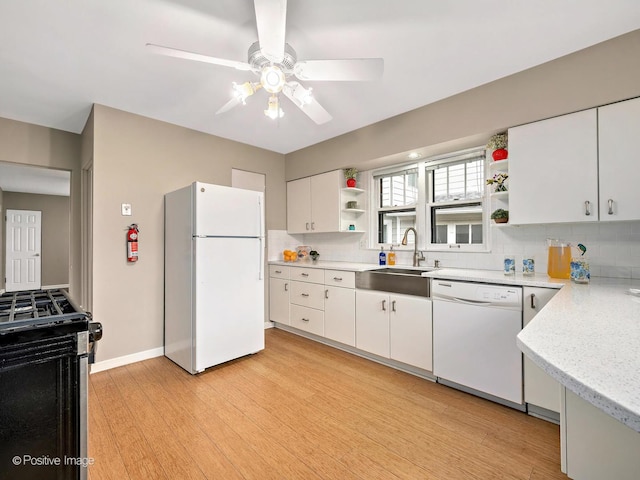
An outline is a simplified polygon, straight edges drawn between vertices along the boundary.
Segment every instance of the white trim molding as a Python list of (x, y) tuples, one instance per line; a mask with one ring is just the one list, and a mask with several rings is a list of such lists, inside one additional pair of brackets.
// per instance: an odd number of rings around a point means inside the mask
[(119, 357), (94, 363), (95, 364), (90, 365), (90, 372), (91, 374), (130, 364), (153, 358), (159, 357), (164, 355), (164, 346)]

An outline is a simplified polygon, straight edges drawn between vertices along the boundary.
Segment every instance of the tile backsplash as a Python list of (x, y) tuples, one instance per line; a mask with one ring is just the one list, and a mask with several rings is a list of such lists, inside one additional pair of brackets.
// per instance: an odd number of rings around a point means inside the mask
[[(516, 265), (521, 266), (523, 257), (534, 258), (537, 273), (546, 273), (547, 255), (546, 238), (557, 238), (567, 241), (574, 245), (581, 243), (587, 247), (586, 255), (593, 276), (624, 278), (640, 278), (640, 222), (599, 222), (591, 224), (559, 224), (547, 225), (491, 227), (491, 251), (475, 253), (467, 252), (423, 252), (427, 260), (421, 264), (431, 266), (437, 258), (443, 267), (502, 270), (504, 255), (515, 255)], [(268, 260), (282, 260), (282, 251), (287, 248), (292, 249), (299, 245), (308, 245), (320, 252), (320, 260), (377, 263), (379, 250), (365, 248), (366, 234), (329, 233), (324, 234), (290, 235), (284, 230), (268, 230)], [(412, 265), (412, 250), (403, 250), (394, 245), (397, 255), (397, 265)], [(389, 249), (386, 244), (385, 251)]]

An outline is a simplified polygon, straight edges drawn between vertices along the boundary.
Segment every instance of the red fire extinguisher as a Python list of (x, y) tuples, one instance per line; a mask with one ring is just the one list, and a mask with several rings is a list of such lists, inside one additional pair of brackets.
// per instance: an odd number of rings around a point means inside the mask
[(139, 230), (137, 224), (130, 224), (127, 234), (127, 262), (136, 262), (138, 259), (138, 236)]

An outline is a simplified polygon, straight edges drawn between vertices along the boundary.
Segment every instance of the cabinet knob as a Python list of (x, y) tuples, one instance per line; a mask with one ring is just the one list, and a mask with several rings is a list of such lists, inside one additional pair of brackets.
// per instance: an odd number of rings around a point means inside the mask
[(535, 300), (535, 294), (531, 293), (533, 294), (530, 294), (530, 305), (531, 309), (535, 309), (536, 308), (534, 300)]
[(311, 222), (311, 230), (315, 230), (315, 222)]
[(308, 277), (310, 275), (307, 273), (301, 273), (300, 275), (304, 277)]
[(342, 278), (340, 277), (333, 277), (333, 280), (336, 281), (342, 281)]
[(301, 318), (301, 320), (305, 322), (309, 322), (309, 319), (307, 318)]
[(288, 283), (285, 283), (284, 286), (284, 291), (288, 291)]
[(382, 300), (382, 311), (386, 311), (386, 300)]
[(585, 206), (585, 214), (586, 216), (590, 216), (591, 214), (590, 201), (586, 201), (584, 202)]
[(309, 294), (305, 293), (301, 293), (301, 296), (305, 297), (309, 297)]
[(305, 224), (307, 232), (309, 229), (310, 231), (310, 225), (308, 222)]
[(275, 270), (276, 275), (277, 274), (281, 274), (283, 272), (279, 270)]
[(329, 298), (328, 294), (329, 290), (327, 289), (325, 289), (325, 299), (328, 299)]
[(613, 201), (612, 199), (608, 199), (608, 213), (609, 215), (613, 215)]
[(396, 302), (394, 299), (391, 303), (392, 309), (391, 307), (392, 312), (396, 312), (396, 307), (395, 309)]

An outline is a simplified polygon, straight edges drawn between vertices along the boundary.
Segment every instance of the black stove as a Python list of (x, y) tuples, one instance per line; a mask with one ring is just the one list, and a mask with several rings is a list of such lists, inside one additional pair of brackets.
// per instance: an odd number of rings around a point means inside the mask
[(64, 289), (53, 289), (0, 294), (0, 479), (87, 479), (87, 466), (90, 462), (87, 449), (87, 422), (88, 416), (87, 387), (90, 356), (102, 334), (101, 324), (91, 321), (91, 315), (76, 305)]

